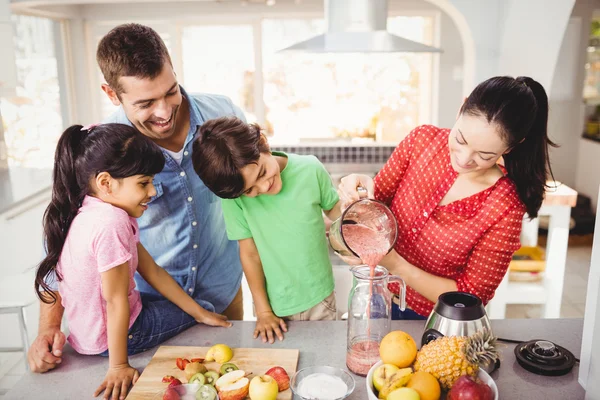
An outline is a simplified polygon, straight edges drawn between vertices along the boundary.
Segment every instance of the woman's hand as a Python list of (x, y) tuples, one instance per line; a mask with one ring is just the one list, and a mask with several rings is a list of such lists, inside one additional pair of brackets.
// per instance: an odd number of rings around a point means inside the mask
[(104, 380), (101, 385), (97, 388), (94, 394), (94, 398), (98, 396), (104, 391), (104, 399), (119, 400), (125, 399), (130, 386), (134, 385), (137, 381), (139, 377), (139, 372), (128, 364), (122, 364), (124, 365), (111, 366), (108, 370)]
[[(372, 178), (368, 175), (356, 174), (351, 174), (341, 179), (338, 189), (338, 193), (340, 198), (342, 210), (346, 209), (351, 203), (358, 200), (363, 197), (374, 198), (374, 183)], [(366, 189), (366, 195), (363, 193), (359, 193), (358, 188), (360, 187)]]
[(203, 309), (201, 313), (196, 319), (197, 322), (206, 324), (207, 325), (214, 326), (227, 327), (228, 328), (232, 326), (232, 323), (228, 321), (226, 316), (205, 310)]
[(287, 332), (287, 326), (284, 320), (278, 317), (271, 311), (266, 311), (258, 313), (257, 318), (256, 327), (254, 333), (254, 338), (256, 339), (260, 336), (263, 342), (274, 343), (274, 335), (281, 341), (283, 340), (283, 332)]

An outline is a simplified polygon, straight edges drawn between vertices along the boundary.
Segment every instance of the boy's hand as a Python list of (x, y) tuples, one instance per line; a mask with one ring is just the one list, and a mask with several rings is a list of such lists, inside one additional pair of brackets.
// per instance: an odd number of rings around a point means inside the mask
[(228, 321), (226, 316), (208, 311), (204, 309), (203, 311), (196, 320), (197, 322), (212, 326), (219, 326), (228, 328), (232, 326), (232, 323)]
[(284, 320), (278, 317), (271, 311), (265, 311), (257, 314), (257, 321), (254, 336), (255, 340), (259, 336), (259, 334), (264, 344), (268, 341), (270, 343), (274, 343), (274, 336), (276, 335), (279, 340), (283, 340), (283, 332), (287, 332), (287, 326)]
[(103, 382), (96, 390), (93, 397), (99, 396), (104, 390), (104, 399), (119, 400), (125, 399), (130, 386), (135, 384), (139, 377), (139, 372), (128, 364), (124, 364), (109, 368)]

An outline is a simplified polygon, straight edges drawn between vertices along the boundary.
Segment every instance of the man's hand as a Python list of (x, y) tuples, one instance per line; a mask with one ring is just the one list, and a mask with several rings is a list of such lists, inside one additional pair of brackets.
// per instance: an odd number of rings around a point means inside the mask
[(283, 332), (287, 332), (287, 326), (284, 320), (278, 317), (271, 311), (266, 311), (264, 312), (258, 313), (255, 331), (254, 332), (254, 339), (258, 338), (260, 336), (263, 342), (274, 343), (274, 335), (281, 341), (283, 340)]
[(111, 367), (108, 370), (104, 380), (100, 386), (95, 390), (94, 397), (99, 396), (104, 391), (103, 399), (120, 400), (125, 399), (130, 386), (134, 385), (137, 381), (139, 377), (139, 372), (128, 364)]
[(32, 344), (27, 355), (29, 367), (32, 372), (42, 373), (55, 368), (59, 364), (62, 362), (62, 352), (66, 339), (65, 335), (60, 330), (58, 327), (53, 329), (49, 329), (39, 334)]

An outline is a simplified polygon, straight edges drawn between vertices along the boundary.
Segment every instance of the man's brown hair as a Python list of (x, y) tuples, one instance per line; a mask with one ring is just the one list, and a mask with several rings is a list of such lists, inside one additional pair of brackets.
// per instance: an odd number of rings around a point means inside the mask
[(108, 85), (119, 95), (123, 90), (119, 83), (119, 78), (125, 76), (153, 79), (160, 74), (166, 61), (172, 63), (165, 44), (156, 31), (149, 27), (138, 24), (130, 23), (117, 26), (103, 37), (98, 46), (96, 58), (101, 71)]
[(240, 170), (250, 164), (257, 164), (261, 153), (269, 153), (270, 149), (266, 139), (261, 133), (260, 127), (256, 124), (248, 124), (235, 117), (222, 117), (207, 121), (201, 126), (199, 134), (193, 143), (192, 154), (192, 160), (194, 169), (207, 187), (220, 198), (236, 198), (241, 196), (244, 192), (245, 183)]

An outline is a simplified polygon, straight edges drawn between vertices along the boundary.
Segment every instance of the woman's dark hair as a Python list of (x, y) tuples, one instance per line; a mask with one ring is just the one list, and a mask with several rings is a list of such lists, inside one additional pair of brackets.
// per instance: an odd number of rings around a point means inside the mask
[(56, 269), (70, 226), (78, 211), (86, 195), (90, 194), (90, 180), (102, 172), (108, 172), (115, 180), (136, 175), (153, 176), (164, 168), (165, 159), (160, 148), (134, 128), (127, 125), (111, 123), (82, 129), (82, 125), (73, 125), (64, 131), (58, 142), (55, 154), (53, 177), (52, 199), (45, 212), (43, 222), (45, 243), (47, 255), (38, 266), (35, 281), (35, 288), (40, 300), (46, 303), (54, 303), (57, 298), (46, 282), (48, 274), (55, 270), (58, 280), (62, 279)]
[(209, 189), (220, 198), (237, 198), (243, 194), (245, 183), (240, 170), (250, 164), (256, 164), (260, 157), (260, 153), (266, 153), (270, 151), (268, 143), (261, 133), (260, 127), (256, 124), (248, 124), (235, 117), (222, 117), (207, 121), (201, 126), (198, 138), (193, 142), (192, 160), (195, 171)]
[(522, 76), (515, 78), (505, 76), (491, 78), (478, 85), (469, 96), (461, 108), (461, 114), (485, 117), (489, 124), (493, 123), (500, 127), (503, 138), (509, 148), (509, 152), (503, 156), (508, 176), (515, 184), (519, 197), (524, 204), (530, 218), (536, 218), (543, 201), (548, 175), (552, 175), (549, 159), (548, 146), (558, 147), (548, 137), (547, 131), (548, 111), (548, 98), (542, 85), (531, 78)]

